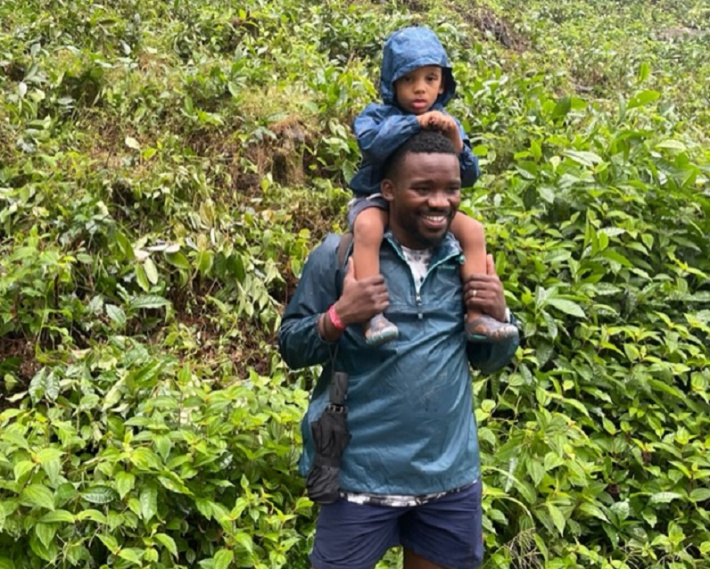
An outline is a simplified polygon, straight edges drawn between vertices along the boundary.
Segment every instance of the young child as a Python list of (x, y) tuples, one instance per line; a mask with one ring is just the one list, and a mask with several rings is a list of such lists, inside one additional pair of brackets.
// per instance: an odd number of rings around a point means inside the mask
[[(469, 141), (459, 122), (445, 111), (444, 107), (454, 96), (456, 86), (446, 52), (434, 32), (425, 27), (408, 27), (394, 33), (385, 41), (380, 80), (380, 93), (384, 104), (369, 104), (355, 120), (353, 127), (362, 156), (360, 168), (349, 184), (356, 196), (349, 207), (348, 220), (354, 235), (352, 256), (356, 278), (361, 279), (379, 274), (379, 251), (388, 221), (387, 202), (380, 193), (381, 169), (386, 158), (413, 134), (423, 129), (439, 130), (452, 141), (459, 154), (462, 187), (472, 186), (480, 174), (477, 157), (471, 151)], [(486, 272), (486, 255), (484, 229), (478, 221), (457, 212), (450, 229), (462, 247), (464, 259), (461, 271), (462, 278), (470, 274)], [(467, 311), (465, 324), (468, 340), (476, 342), (493, 342), (506, 341), (519, 333), (513, 324), (501, 322), (485, 314)], [(382, 314), (378, 314), (365, 327), (365, 338), (368, 345), (380, 345), (397, 337), (398, 329)]]

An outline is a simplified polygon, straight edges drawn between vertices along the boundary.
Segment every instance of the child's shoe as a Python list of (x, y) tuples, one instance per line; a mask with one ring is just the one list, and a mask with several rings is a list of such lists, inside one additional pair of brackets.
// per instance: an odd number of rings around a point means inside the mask
[(465, 323), (465, 328), (468, 341), (476, 343), (496, 343), (509, 341), (519, 336), (518, 328), (514, 324), (501, 322), (490, 316), (486, 315), (481, 315)]
[(378, 314), (372, 318), (364, 326), (364, 335), (367, 344), (371, 346), (378, 346), (397, 338), (399, 333), (397, 326), (391, 322), (382, 314)]

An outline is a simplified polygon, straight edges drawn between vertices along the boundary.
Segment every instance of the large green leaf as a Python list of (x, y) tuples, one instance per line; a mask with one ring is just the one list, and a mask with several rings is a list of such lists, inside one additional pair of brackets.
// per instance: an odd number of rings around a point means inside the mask
[(565, 518), (561, 511), (555, 505), (550, 502), (546, 502), (545, 505), (547, 509), (551, 519), (554, 525), (560, 534), (563, 535), (566, 523)]
[(24, 488), (21, 495), (24, 500), (42, 508), (53, 510), (55, 509), (54, 500), (54, 495), (50, 489), (43, 485), (39, 484), (31, 484)]
[(214, 569), (229, 569), (230, 566), (234, 558), (234, 554), (233, 551), (226, 549), (220, 549), (214, 557)]
[(46, 524), (53, 523), (63, 522), (64, 523), (74, 523), (75, 519), (73, 514), (66, 510), (59, 509), (57, 510), (51, 511), (41, 517), (39, 521)]
[(580, 318), (585, 318), (586, 316), (584, 311), (581, 306), (573, 301), (555, 297), (547, 298), (547, 304), (548, 304), (567, 314)]
[(122, 500), (134, 487), (135, 483), (135, 477), (132, 473), (128, 473), (124, 471), (120, 471), (115, 475), (116, 488), (115, 488), (119, 496)]
[(118, 495), (113, 488), (103, 485), (95, 485), (81, 492), (82, 498), (91, 503), (98, 504), (107, 504), (117, 499)]
[(141, 490), (140, 495), (141, 516), (147, 523), (157, 512), (157, 486), (152, 481)]
[(162, 533), (157, 533), (154, 537), (154, 539), (164, 545), (173, 556), (176, 557), (178, 556), (178, 552), (176, 544), (172, 537), (166, 534)]
[(170, 303), (166, 298), (155, 295), (142, 295), (131, 299), (130, 304), (133, 309), (152, 309), (164, 307), (170, 305)]
[(651, 495), (650, 502), (652, 504), (666, 504), (676, 499), (681, 499), (682, 497), (681, 495), (675, 492), (658, 492)]

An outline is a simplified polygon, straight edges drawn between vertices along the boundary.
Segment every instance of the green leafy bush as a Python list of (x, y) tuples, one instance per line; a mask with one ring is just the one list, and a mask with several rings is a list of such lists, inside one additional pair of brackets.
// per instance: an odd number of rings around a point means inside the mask
[(19, 568), (44, 566), (187, 567), (199, 562), (200, 567), (222, 567), (228, 558), (240, 566), (275, 567), (291, 566), (294, 553), (302, 549), (297, 516), (309, 513), (311, 508), (292, 472), (297, 453), (292, 442), (307, 398), (304, 391), (283, 390), (283, 376), (261, 377), (254, 372), (240, 382), (218, 377), (224, 388), (212, 381), (205, 382), (174, 357), (153, 353), (145, 344), (118, 335), (110, 342), (75, 354), (71, 362), (45, 367), (30, 382), (27, 403), (0, 413), (1, 524), (0, 545), (5, 565)]

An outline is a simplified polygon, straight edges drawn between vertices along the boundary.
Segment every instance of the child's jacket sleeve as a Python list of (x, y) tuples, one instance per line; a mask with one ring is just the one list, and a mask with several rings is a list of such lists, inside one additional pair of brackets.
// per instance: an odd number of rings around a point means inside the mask
[(355, 120), (353, 126), (354, 133), (364, 161), (378, 164), (382, 164), (388, 156), (414, 134), (422, 130), (415, 115), (402, 113), (392, 105), (369, 104)]
[[(382, 175), (381, 169), (387, 157), (413, 135), (421, 131), (421, 127), (415, 115), (403, 112), (394, 106), (373, 103), (367, 106), (353, 123), (353, 130), (362, 155), (360, 167), (354, 178), (350, 182), (350, 187), (356, 195), (370, 195), (378, 192)], [(464, 147), (459, 156), (462, 187), (472, 186), (481, 174), (478, 159), (472, 152), (469, 139), (460, 122), (454, 116)], [(434, 109), (443, 111), (442, 107)]]
[(455, 117), (453, 117), (458, 127), (460, 136), (463, 143), (463, 150), (459, 153), (459, 157), (461, 174), (461, 184), (463, 188), (473, 186), (480, 176), (481, 172), (477, 156), (471, 151), (470, 141), (461, 124)]

